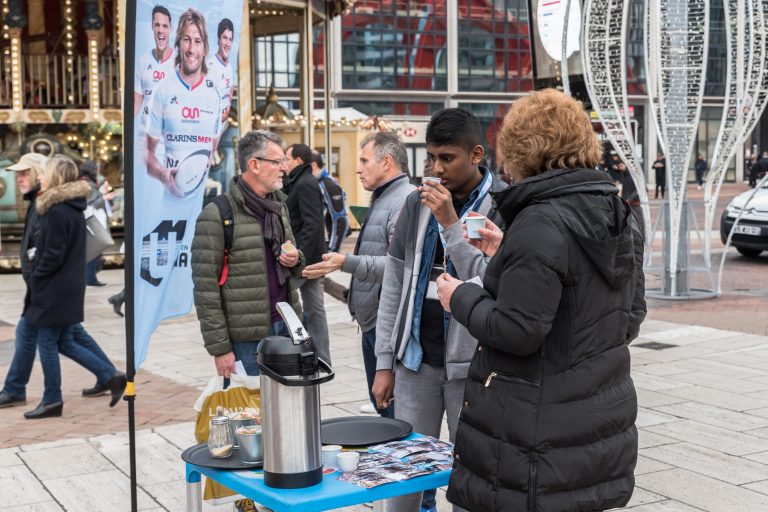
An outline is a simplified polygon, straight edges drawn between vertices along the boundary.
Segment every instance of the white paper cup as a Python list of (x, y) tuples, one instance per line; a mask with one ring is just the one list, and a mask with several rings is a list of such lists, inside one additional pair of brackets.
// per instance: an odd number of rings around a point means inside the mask
[(477, 229), (485, 229), (486, 216), (471, 216), (466, 218), (465, 223), (467, 228), (467, 232), (468, 238), (473, 239), (482, 239)]
[(356, 470), (358, 466), (360, 456), (359, 452), (353, 451), (348, 452), (343, 452), (338, 454), (336, 458), (337, 464), (339, 468), (342, 472), (348, 472)]
[(337, 457), (341, 452), (343, 446), (337, 445), (327, 445), (322, 447), (322, 453), (323, 465), (325, 468), (336, 469), (338, 468), (337, 463)]

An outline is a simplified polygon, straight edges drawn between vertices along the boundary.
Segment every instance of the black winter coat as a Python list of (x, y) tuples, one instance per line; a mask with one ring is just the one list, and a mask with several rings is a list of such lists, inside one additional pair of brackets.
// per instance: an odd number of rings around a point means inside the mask
[(291, 226), (298, 248), (304, 255), (307, 265), (319, 262), (326, 250), (322, 192), (319, 183), (312, 173), (310, 164), (304, 164), (298, 169), (293, 170), (284, 180), (284, 188), (288, 196), (286, 202), (289, 212)]
[(28, 202), (24, 223), (24, 228), (21, 241), (20, 250), (20, 258), (22, 274), (25, 282), (32, 270), (32, 264), (29, 251), (36, 247), (39, 229), (37, 225), (37, 221), (38, 215), (35, 209), (36, 197), (40, 189), (38, 184), (32, 190), (23, 195), (23, 199)]
[(530, 511), (549, 512), (602, 510), (625, 505), (632, 496), (637, 455), (636, 394), (630, 375), (629, 342), (636, 337), (645, 312), (642, 260), (643, 246), (636, 218), (602, 171), (581, 169), (570, 171), (550, 171), (525, 180), (494, 196), (507, 227), (501, 247), (486, 269), (482, 287), (472, 284), (459, 285), (451, 299), (452, 314), (479, 342), (471, 366), (455, 445), (455, 463), (448, 491), (448, 500), (473, 512), (500, 511)]
[(48, 190), (36, 198), (39, 231), (35, 256), (32, 262), (33, 269), (27, 281), (30, 299), (24, 313), (29, 321), (36, 325), (53, 327), (74, 325), (83, 321), (84, 315), (85, 275), (85, 244), (86, 230), (83, 212), (86, 207), (86, 199), (91, 191), (89, 185), (81, 180), (63, 184)]

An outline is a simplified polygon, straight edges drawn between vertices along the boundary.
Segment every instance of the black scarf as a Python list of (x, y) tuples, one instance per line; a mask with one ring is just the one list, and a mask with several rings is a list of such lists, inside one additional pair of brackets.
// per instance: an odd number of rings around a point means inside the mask
[[(259, 197), (249, 186), (243, 178), (237, 180), (238, 189), (243, 193), (245, 208), (256, 219), (263, 222), (263, 236), (266, 242), (271, 243), (272, 253), (277, 261), (281, 253), (281, 246), (284, 242), (284, 228), (282, 218), (282, 203), (278, 201), (274, 193), (268, 194), (266, 198)], [(290, 270), (277, 263), (279, 285), (283, 286), (290, 275)]]

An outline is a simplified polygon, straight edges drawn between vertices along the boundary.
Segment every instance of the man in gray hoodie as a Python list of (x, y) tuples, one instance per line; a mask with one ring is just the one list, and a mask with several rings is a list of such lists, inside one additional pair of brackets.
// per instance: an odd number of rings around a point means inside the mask
[[(363, 356), (367, 380), (367, 386), (371, 401), (375, 405), (371, 389), (376, 369), (375, 342), (377, 313), (387, 251), (401, 209), (406, 198), (415, 188), (409, 182), (407, 174), (408, 161), (406, 148), (398, 136), (391, 132), (374, 132), (365, 137), (360, 145), (360, 154), (357, 173), (364, 188), (372, 192), (370, 205), (352, 254), (342, 254), (333, 252), (323, 255), (323, 261), (307, 266), (303, 273), (304, 277), (314, 279), (323, 277), (329, 273), (338, 270), (352, 274), (347, 306), (363, 331), (362, 342)], [(383, 417), (394, 417), (392, 406), (377, 410)]]
[[(439, 438), (443, 416), (446, 412), (450, 439), (454, 439), (468, 371), (477, 341), (442, 308), (436, 294), (436, 280), (444, 271), (465, 281), (484, 274), (488, 258), (464, 239), (462, 224), (470, 212), (478, 212), (501, 224), (490, 192), (503, 190), (507, 186), (482, 164), (484, 157), (482, 130), (476, 117), (464, 109), (452, 108), (435, 113), (427, 127), (426, 136), (428, 158), (433, 162), (433, 174), (440, 182), (426, 182), (405, 200), (387, 255), (376, 330), (377, 369), (372, 391), (378, 407), (386, 407), (396, 398), (395, 417), (410, 423), (416, 432)], [(419, 511), (420, 493), (392, 499), (388, 508), (400, 512)]]

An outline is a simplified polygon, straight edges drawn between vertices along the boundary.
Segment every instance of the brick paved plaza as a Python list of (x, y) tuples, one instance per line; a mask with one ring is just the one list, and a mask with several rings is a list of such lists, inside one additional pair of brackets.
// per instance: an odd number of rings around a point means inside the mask
[[(768, 255), (750, 259), (729, 250), (723, 281), (723, 296), (705, 301), (649, 301), (649, 316), (632, 348), (634, 378), (639, 398), (640, 457), (636, 472), (637, 488), (629, 509), (635, 512), (745, 512), (768, 510), (768, 277)], [(38, 421), (23, 420), (22, 412), (35, 407), (42, 394), (42, 372), (36, 363), (30, 386), (27, 406), (0, 410), (0, 511), (129, 511), (127, 412), (124, 402), (109, 410), (106, 397), (83, 399), (79, 389), (92, 385), (92, 376), (68, 360), (63, 360), (64, 417)], [(193, 401), (213, 373), (212, 359), (204, 352), (195, 315), (191, 314), (162, 324), (153, 338), (147, 361), (137, 376), (137, 398), (139, 510), (185, 510), (183, 465), (178, 453), (193, 442)], [(322, 387), (322, 413), (325, 418), (356, 414), (366, 397), (358, 332), (344, 305), (326, 295), (336, 378)], [(123, 272), (115, 270), (98, 275), (110, 286), (88, 289), (86, 299), (86, 327), (116, 362), (124, 363), (124, 323), (113, 314), (105, 299), (122, 288)], [(23, 284), (19, 274), (0, 275), (0, 377), (6, 374), (13, 347), (13, 330), (21, 311)], [(443, 492), (438, 494), (440, 511), (449, 511)], [(232, 510), (232, 505), (206, 506), (205, 510)], [(658, 351), (643, 345), (652, 342), (667, 347)], [(722, 248), (717, 241), (714, 256), (718, 262)], [(744, 187), (733, 185), (731, 196)], [(367, 510), (361, 506), (347, 510)]]

